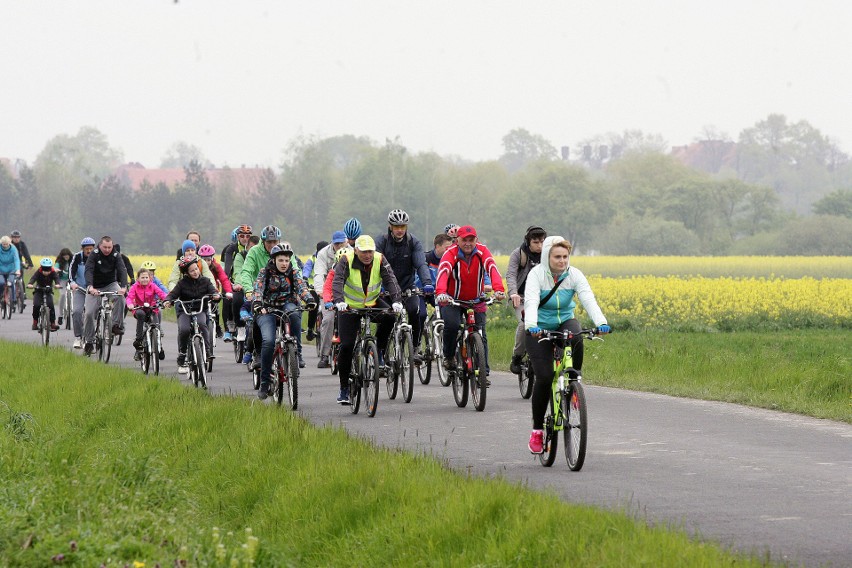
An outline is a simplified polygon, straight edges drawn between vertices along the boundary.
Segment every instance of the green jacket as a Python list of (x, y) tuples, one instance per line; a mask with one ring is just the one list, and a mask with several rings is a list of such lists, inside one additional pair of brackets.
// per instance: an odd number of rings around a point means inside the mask
[(270, 258), (269, 254), (262, 242), (257, 245), (252, 247), (248, 252), (239, 274), (238, 283), (242, 286), (244, 291), (248, 292), (253, 290), (255, 280), (261, 269), (265, 267)]

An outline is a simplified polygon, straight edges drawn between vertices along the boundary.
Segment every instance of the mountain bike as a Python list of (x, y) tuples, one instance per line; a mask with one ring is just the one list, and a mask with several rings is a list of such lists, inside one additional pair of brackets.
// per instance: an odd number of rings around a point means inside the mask
[[(543, 452), (538, 456), (541, 464), (548, 468), (554, 463), (558, 448), (558, 435), (562, 430), (564, 437), (566, 461), (570, 470), (579, 471), (584, 463), (587, 444), (587, 407), (580, 373), (573, 368), (571, 340), (575, 334), (569, 331), (551, 331), (543, 330), (539, 341), (551, 341), (553, 346), (553, 367), (552, 394), (545, 415)], [(597, 328), (581, 330), (577, 335), (589, 340), (604, 340), (598, 336)]]
[(33, 286), (33, 301), (35, 301), (36, 294), (42, 294), (42, 302), (38, 313), (37, 322), (38, 330), (41, 340), (42, 346), (48, 346), (51, 332), (50, 311), (47, 300), (47, 294), (52, 294), (52, 287), (48, 286)]
[(274, 381), (273, 399), (278, 405), (282, 405), (286, 400), (288, 406), (293, 410), (297, 410), (298, 404), (298, 387), (299, 367), (297, 338), (291, 332), (290, 315), (296, 313), (300, 315), (305, 310), (300, 307), (289, 310), (266, 307), (267, 313), (274, 315), (277, 319), (275, 342), (274, 346), (272, 370)]
[(98, 360), (108, 364), (110, 358), (114, 337), (112, 331), (112, 319), (113, 305), (112, 300), (117, 296), (122, 295), (118, 292), (99, 292), (100, 304), (96, 316), (96, 320), (94, 345)]
[[(338, 324), (338, 316), (335, 312), (332, 317), (334, 318), (332, 332), (331, 343), (331, 347), (329, 355), (329, 362), (332, 375), (337, 375), (339, 370), (339, 365), (340, 343)], [(317, 339), (321, 336), (317, 335)]]
[(485, 409), (488, 383), (486, 373), (486, 363), (484, 343), (481, 333), (476, 325), (474, 306), (482, 304), (489, 306), (497, 300), (493, 297), (466, 301), (451, 299), (449, 304), (463, 308), (463, 315), (457, 336), (457, 346), (454, 365), (447, 373), (452, 384), (454, 398), (458, 407), (466, 407), (469, 393), (473, 400), (474, 407), (478, 412)]
[(213, 363), (213, 359), (215, 359), (214, 351), (217, 344), (217, 339), (218, 333), (215, 328), (218, 324), (219, 311), (218, 306), (218, 302), (211, 301), (207, 303), (208, 325), (214, 326), (211, 330), (210, 353), (208, 353), (206, 367), (207, 373), (212, 372)]
[(352, 414), (358, 414), (361, 403), (362, 389), (366, 409), (369, 417), (374, 417), (377, 410), (378, 398), (379, 360), (376, 340), (373, 334), (371, 325), (374, 317), (391, 312), (388, 308), (364, 307), (366, 308), (348, 308), (346, 312), (361, 316), (359, 329), (354, 346), (352, 364), (349, 380), (350, 404), (350, 410)]
[(404, 403), (410, 403), (413, 395), (414, 357), (413, 349), (412, 328), (407, 321), (405, 311), (396, 314), (395, 323), (390, 337), (385, 355), (385, 363), (388, 368), (386, 386), (389, 399), (394, 400), (401, 385)]
[[(206, 302), (219, 297), (219, 295), (208, 294), (200, 298), (192, 300), (174, 300), (175, 306), (180, 306), (186, 315), (190, 317), (190, 335), (185, 356), (185, 363), (189, 371), (189, 378), (197, 388), (209, 389), (209, 384), (207, 365), (207, 352), (205, 339), (197, 318), (202, 315), (207, 316)], [(190, 306), (199, 308), (193, 311)]]
[(520, 393), (523, 399), (529, 399), (532, 394), (534, 382), (534, 373), (528, 354), (524, 351), (520, 364), (520, 371), (517, 375)]
[(141, 351), (141, 356), (139, 361), (142, 372), (147, 375), (153, 367), (153, 374), (158, 376), (160, 367), (160, 361), (164, 359), (165, 355), (162, 347), (162, 331), (154, 310), (162, 307), (162, 303), (158, 301), (153, 305), (146, 302), (141, 306), (135, 307), (134, 310), (142, 310), (145, 315), (143, 322), (143, 341)]
[(450, 382), (443, 366), (443, 333), (444, 323), (440, 315), (440, 309), (437, 305), (427, 318), (422, 330), (420, 340), (420, 352), (422, 356), (422, 361), (415, 364), (421, 384), (427, 385), (431, 380), (432, 366), (434, 362), (441, 386), (449, 386)]
[(24, 284), (23, 277), (24, 268), (22, 265), (21, 274), (17, 275), (15, 279), (15, 288), (14, 286), (16, 304), (18, 312), (23, 313), (25, 308), (26, 292), (25, 293), (26, 288)]
[(11, 316), (15, 308), (15, 292), (14, 287), (15, 279), (13, 274), (5, 274), (6, 284), (4, 288), (2, 299), (0, 299), (0, 307), (2, 307), (2, 319), (11, 319)]

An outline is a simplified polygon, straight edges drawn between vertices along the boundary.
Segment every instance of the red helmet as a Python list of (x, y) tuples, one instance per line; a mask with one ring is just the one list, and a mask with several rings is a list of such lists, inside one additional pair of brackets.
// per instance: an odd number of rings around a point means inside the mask
[(181, 273), (186, 273), (191, 265), (195, 263), (199, 262), (198, 257), (192, 257), (184, 256), (180, 258), (178, 265)]

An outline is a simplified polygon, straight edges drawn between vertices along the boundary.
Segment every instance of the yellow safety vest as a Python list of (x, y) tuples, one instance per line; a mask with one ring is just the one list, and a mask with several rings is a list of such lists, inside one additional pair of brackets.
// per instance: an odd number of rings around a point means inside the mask
[(374, 255), (370, 277), (366, 294), (364, 291), (362, 276), (363, 272), (359, 269), (354, 269), (353, 266), (355, 255), (346, 255), (349, 266), (349, 273), (344, 285), (343, 293), (345, 300), (350, 307), (357, 308), (370, 307), (375, 305), (380, 293), (382, 284), (380, 271), (381, 267), (382, 257), (377, 251)]

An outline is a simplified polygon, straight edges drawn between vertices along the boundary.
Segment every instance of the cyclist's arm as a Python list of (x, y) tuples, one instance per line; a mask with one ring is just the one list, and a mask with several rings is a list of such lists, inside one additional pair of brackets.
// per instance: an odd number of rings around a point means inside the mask
[(25, 259), (28, 266), (32, 267), (33, 265), (32, 260), (30, 254), (26, 245), (23, 241), (20, 241), (20, 253), (23, 259)]
[(294, 276), (293, 283), (296, 293), (301, 299), (303, 303), (307, 303), (314, 302), (313, 296), (311, 295), (309, 286), (298, 270), (294, 270)]
[(168, 289), (162, 281), (157, 277), (152, 277), (152, 281), (156, 286), (158, 289), (162, 291), (164, 296), (168, 293)]
[(95, 264), (95, 259), (98, 254), (97, 251), (93, 251), (89, 256), (86, 261), (85, 268), (84, 272), (85, 284), (87, 290), (92, 287), (93, 283), (93, 273)]
[(335, 266), (334, 277), (332, 283), (332, 299), (335, 304), (346, 301), (343, 292), (344, 292), (344, 286), (349, 274), (349, 262), (340, 262)]
[[(245, 259), (240, 273), (239, 282), (244, 290), (251, 291), (253, 287), (253, 275), (257, 275), (263, 267), (261, 266), (257, 266), (257, 255), (252, 253), (250, 249)], [(258, 246), (264, 246), (261, 242)]]
[(443, 255), (439, 264), (437, 273), (435, 289), (435, 295), (447, 294), (449, 277), (457, 257), (449, 252), (458, 249), (455, 247), (450, 247), (447, 252)]
[(121, 255), (119, 255), (116, 264), (117, 278), (117, 282), (122, 289), (126, 289), (128, 284), (128, 274), (127, 267), (125, 264)]
[(169, 290), (173, 290), (181, 278), (179, 266), (179, 261), (175, 261), (172, 268), (170, 275), (168, 279), (168, 286)]
[(584, 274), (578, 269), (572, 267), (570, 274), (572, 281), (572, 285), (579, 299), (585, 310), (594, 323), (596, 327), (607, 324), (607, 321), (600, 308), (597, 302), (594, 294)]
[(541, 287), (536, 268), (535, 266), (528, 274), (524, 297), (524, 328), (529, 329), (533, 327), (538, 327), (538, 309), (541, 297)]
[(508, 296), (517, 295), (518, 293), (518, 278), (517, 278), (520, 261), (520, 246), (511, 253), (508, 264), (506, 278)]
[(31, 285), (35, 284), (38, 276), (39, 275), (39, 271), (37, 271), (32, 274), (30, 279), (29, 280), (28, 284)]
[[(323, 303), (333, 302), (333, 293), (332, 289), (335, 272), (335, 269), (333, 268), (326, 277), (322, 292), (322, 299)], [(315, 284), (316, 282), (316, 276), (315, 278)]]

